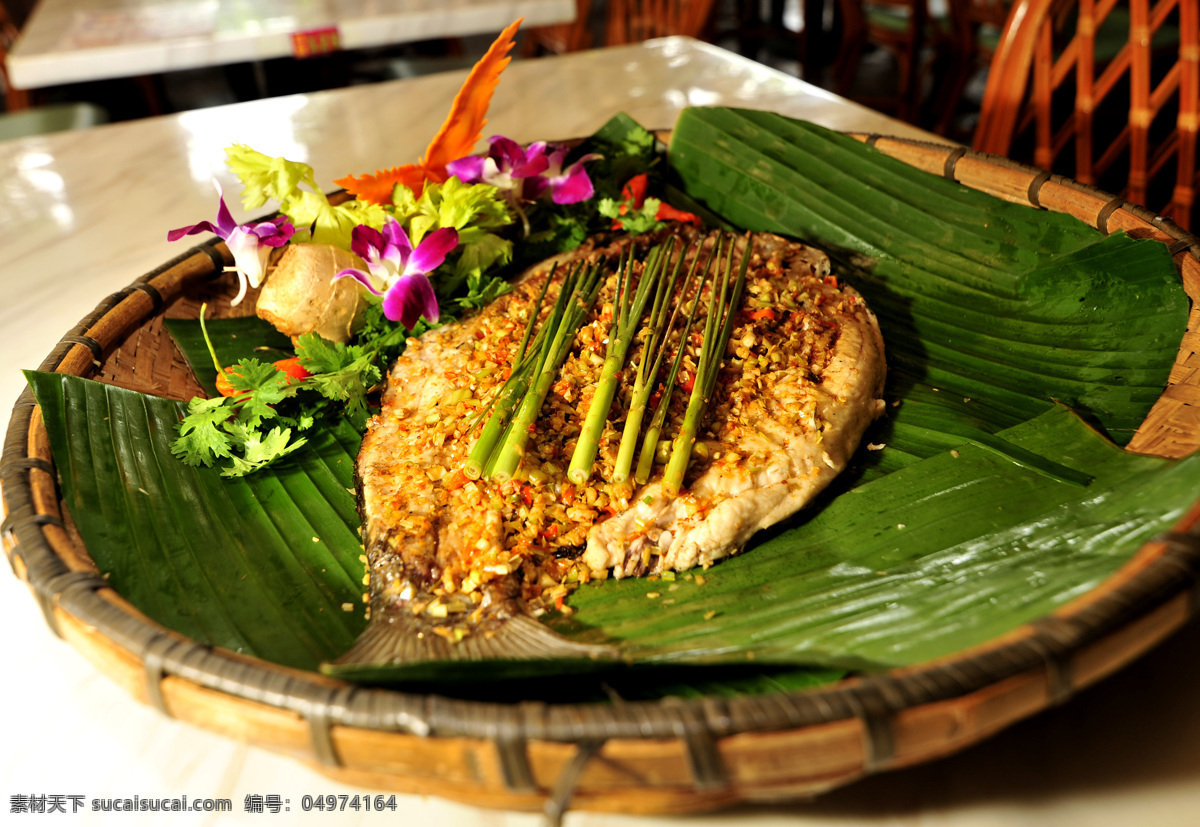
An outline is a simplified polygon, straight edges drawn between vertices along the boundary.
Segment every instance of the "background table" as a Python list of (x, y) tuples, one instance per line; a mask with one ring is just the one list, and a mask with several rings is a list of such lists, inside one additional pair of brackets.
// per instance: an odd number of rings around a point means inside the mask
[(525, 27), (567, 22), (575, 19), (575, 0), (202, 0), (40, 0), (7, 60), (13, 86), (23, 89), (292, 56), (292, 34), (337, 27), (341, 49), (359, 49), (440, 38), (496, 33), (517, 18), (525, 17)]
[[(0, 404), (7, 413), (23, 386), (19, 369), (36, 367), (64, 333), (104, 297), (181, 251), (165, 241), (166, 230), (214, 217), (214, 175), (233, 193), (239, 185), (223, 166), (223, 148), (235, 142), (312, 164), (319, 182), (416, 159), (440, 123), (463, 76), (455, 74), (229, 106), (0, 144)], [(1200, 630), (1194, 623), (1148, 656), (1076, 698), (949, 759), (868, 779), (808, 803), (755, 806), (684, 820), (570, 812), (567, 827), (661, 827), (687, 825), (896, 825), (1066, 827), (1195, 827), (1200, 811)], [(362, 793), (282, 757), (171, 720), (136, 702), (48, 631), (36, 603), (15, 577), (0, 576), (0, 619), (6, 664), (0, 699), (6, 712), (0, 730), (0, 807), (8, 816), (13, 796), (78, 795), (94, 799), (179, 796), (232, 798), (235, 815), (187, 813), (171, 817), (85, 812), (23, 818), (76, 824), (378, 824), (385, 823), (534, 827), (540, 820), (533, 814), (489, 811), (420, 796), (399, 796), (399, 814), (298, 812), (302, 795)], [(669, 128), (683, 105), (726, 104), (776, 110), (840, 129), (929, 136), (789, 77), (693, 40), (669, 39), (650, 44), (512, 64), (498, 90), (487, 131), (523, 140), (587, 135), (620, 109), (650, 128)], [(289, 814), (243, 813), (246, 795), (280, 795), (292, 803)]]

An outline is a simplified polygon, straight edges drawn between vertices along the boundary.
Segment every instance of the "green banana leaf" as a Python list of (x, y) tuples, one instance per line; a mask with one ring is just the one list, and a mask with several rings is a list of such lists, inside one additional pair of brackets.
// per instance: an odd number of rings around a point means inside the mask
[[(152, 619), (195, 640), (293, 667), (313, 670), (347, 650), (364, 627), (365, 567), (353, 497), (353, 461), (361, 436), (344, 423), (313, 427), (308, 444), (295, 458), (248, 477), (227, 479), (214, 469), (187, 467), (169, 453), (176, 425), (186, 409), (179, 403), (72, 376), (31, 371), (26, 374), (43, 414), (61, 477), (63, 497), (95, 562), (115, 590)], [(629, 699), (698, 694), (745, 695), (800, 688), (837, 679), (844, 670), (803, 668), (701, 675), (678, 670), (613, 681), (606, 693), (594, 682), (563, 676), (553, 690), (556, 699), (600, 700), (616, 693)], [(210, 322), (214, 345), (232, 327), (246, 342), (245, 325)], [(514, 699), (547, 686), (516, 681), (507, 689)], [(411, 678), (445, 680), (446, 671), (412, 672)], [(526, 664), (510, 672), (517, 679), (539, 673)], [(478, 677), (477, 669), (468, 669), (463, 677)], [(485, 697), (498, 699), (493, 685)]]
[[(235, 364), (248, 357), (255, 357), (267, 363), (295, 356), (290, 338), (281, 333), (270, 324), (255, 316), (209, 320), (206, 325), (216, 358), (223, 367)], [(208, 396), (217, 396), (215, 367), (204, 336), (204, 330), (198, 320), (166, 318), (164, 325), (185, 357), (197, 380)]]
[[(583, 588), (572, 597), (573, 615), (551, 623), (557, 631), (582, 642), (620, 642), (623, 662), (641, 666), (714, 664), (821, 667), (831, 671), (901, 665), (952, 653), (1041, 615), (1096, 586), (1146, 540), (1169, 527), (1200, 493), (1200, 455), (1176, 462), (1122, 452), (1063, 407), (1002, 433), (1005, 440), (1093, 477), (1087, 488), (1040, 473), (993, 452), (967, 444), (857, 487), (707, 572), (680, 574), (674, 579), (610, 581)], [(175, 403), (73, 377), (30, 373), (62, 472), (64, 498), (101, 569), (119, 592), (153, 618), (194, 638), (291, 665), (313, 668), (313, 657), (331, 658), (347, 647), (362, 626), (362, 565), (347, 478), (357, 434), (342, 434), (275, 470), (231, 482), (206, 469), (188, 469), (169, 456), (169, 437), (180, 408)], [(804, 684), (820, 674), (802, 670), (719, 677), (624, 679), (645, 693), (725, 680), (731, 691), (763, 691), (771, 686)], [(326, 667), (335, 676), (433, 682), (498, 674), (495, 665), (453, 663), (381, 670)], [(507, 677), (554, 674), (553, 663), (511, 667)]]
[(94, 561), (115, 590), (156, 621), (195, 640), (258, 656), (289, 666), (310, 669), (346, 650), (365, 626), (364, 573), (353, 489), (353, 464), (361, 436), (343, 423), (315, 432), (294, 460), (251, 476), (232, 480), (221, 477), (217, 469), (187, 466), (171, 455), (170, 446), (185, 408), (179, 403), (71, 376), (28, 371), (27, 378), (41, 407), (61, 481), (63, 498)]
[(577, 614), (555, 627), (581, 640), (623, 640), (627, 657), (645, 663), (686, 661), (729, 662), (752, 658), (759, 663), (799, 662), (850, 668), (879, 668), (906, 665), (954, 653), (1044, 615), (1090, 589), (1115, 571), (1142, 543), (1164, 531), (1194, 503), (1200, 493), (1200, 455), (1176, 462), (1122, 452), (1063, 407), (1003, 432), (1015, 444), (1095, 476), (1086, 489), (1041, 474), (969, 444), (856, 487), (779, 533), (703, 574), (703, 584), (684, 576), (669, 584), (633, 580), (582, 589), (571, 599)]
[(801, 238), (831, 251), (841, 276), (861, 291), (881, 321), (890, 370), (889, 395), (904, 399), (912, 389), (941, 392), (944, 399), (972, 399), (972, 414), (994, 432), (1038, 415), (1056, 401), (1069, 405), (1119, 443), (1127, 441), (1165, 385), (1186, 324), (1188, 301), (1164, 244), (1117, 234), (1107, 237), (1071, 217), (1008, 203), (914, 168), (846, 136), (772, 113), (715, 108), (684, 110), (676, 124), (669, 152), (670, 165), (684, 189), (735, 226)]
[[(1104, 238), (1078, 222), (1008, 205), (890, 162), (866, 146), (800, 125), (817, 189), (808, 224), (792, 220), (797, 199), (773, 202), (756, 165), (778, 172), (756, 154), (750, 169), (719, 167), (715, 151), (736, 144), (718, 134), (699, 161), (671, 153), (687, 191), (736, 224), (816, 238), (835, 251), (882, 320), (889, 360), (889, 414), (868, 439), (884, 449), (863, 451), (829, 496), (731, 561), (669, 580), (608, 581), (572, 595), (573, 616), (551, 621), (557, 631), (583, 641), (618, 641), (628, 670), (606, 673), (604, 683), (624, 698), (662, 694), (769, 692), (834, 679), (846, 669), (883, 667), (951, 653), (1060, 606), (1112, 573), (1143, 540), (1166, 528), (1200, 491), (1200, 470), (1195, 459), (1175, 463), (1123, 454), (1054, 400), (1064, 400), (1109, 434), (1120, 437), (1143, 418), (1164, 384), (1181, 335), (1187, 302), (1163, 245)], [(122, 593), (150, 615), (192, 637), (305, 668), (343, 652), (362, 625), (361, 611), (330, 612), (340, 595), (362, 604), (362, 567), (350, 492), (306, 548), (300, 530), (264, 554), (253, 554), (242, 539), (305, 526), (312, 502), (333, 496), (303, 483), (310, 474), (351, 484), (357, 434), (327, 440), (313, 432), (311, 450), (263, 477), (231, 482), (199, 468), (181, 477), (168, 450), (179, 407), (119, 390), (92, 391), (85, 380), (33, 375), (30, 380), (47, 415), (56, 460), (64, 472), (64, 496), (73, 514), (109, 513), (80, 527), (89, 549)], [(332, 674), (468, 694), (480, 674), (497, 675), (496, 664), (364, 671), (325, 666)], [(563, 674), (549, 687), (521, 678), (533, 674), (529, 666), (509, 670), (514, 697), (587, 698), (597, 693), (596, 676)], [(138, 461), (153, 457), (159, 501), (198, 512), (176, 522), (152, 512), (138, 486), (98, 486), (93, 480), (138, 479)], [(259, 345), (252, 330), (231, 336), (215, 321), (208, 326), (223, 365)], [(178, 525), (198, 536), (219, 523), (220, 552), (166, 535)], [(211, 362), (193, 324), (177, 328), (196, 368)], [(702, 167), (728, 194), (714, 199), (704, 181), (687, 180)], [(689, 134), (708, 135), (683, 118), (676, 133), (686, 148)], [(313, 562), (326, 545), (341, 569)], [(268, 615), (278, 626), (268, 632), (250, 628)], [(914, 207), (931, 217), (909, 232)], [(263, 596), (280, 571), (289, 573), (273, 594)], [(537, 664), (536, 675), (554, 674), (555, 664)], [(858, 175), (858, 190), (841, 179)], [(218, 565), (199, 565), (211, 553)]]

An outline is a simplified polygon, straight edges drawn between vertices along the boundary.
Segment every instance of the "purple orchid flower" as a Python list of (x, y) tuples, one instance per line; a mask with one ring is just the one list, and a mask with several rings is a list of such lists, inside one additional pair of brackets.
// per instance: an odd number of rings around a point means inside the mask
[(570, 148), (564, 145), (547, 145), (548, 154), (543, 156), (547, 158), (547, 168), (534, 183), (538, 189), (537, 198), (548, 188), (553, 202), (561, 205), (577, 203), (590, 199), (594, 193), (593, 185), (583, 165), (588, 161), (600, 158), (601, 154), (593, 153), (585, 155), (564, 169), (563, 165)]
[(407, 234), (396, 219), (391, 217), (381, 232), (365, 225), (359, 225), (352, 231), (351, 250), (367, 263), (369, 272), (351, 268), (340, 271), (334, 278), (350, 277), (356, 280), (374, 295), (383, 296), (383, 311), (388, 320), (398, 321), (408, 329), (412, 330), (422, 316), (435, 323), (440, 315), (437, 300), (432, 284), (427, 275), (441, 265), (447, 256), (458, 244), (458, 232), (452, 228), (441, 228), (430, 233), (414, 248)]
[(258, 288), (263, 281), (271, 249), (283, 246), (294, 235), (295, 229), (286, 216), (281, 215), (267, 221), (236, 224), (223, 198), (223, 191), (219, 182), (214, 182), (219, 196), (219, 205), (216, 225), (206, 221), (170, 231), (167, 237), (169, 241), (175, 241), (185, 236), (211, 231), (225, 241), (234, 259), (234, 267), (239, 277), (239, 290), (231, 305), (237, 305), (243, 300), (248, 286)]
[(544, 156), (544, 143), (541, 149), (534, 151), (535, 144), (525, 151), (514, 141), (502, 136), (492, 136), (489, 140), (489, 150), (486, 156), (482, 155), (468, 156), (447, 164), (447, 172), (467, 183), (485, 183), (506, 191), (515, 191), (524, 187), (525, 179), (534, 178), (541, 175), (548, 168), (548, 160)]
[(486, 183), (508, 192), (513, 199), (536, 200), (548, 189), (554, 202), (558, 204), (576, 203), (592, 197), (594, 190), (583, 163), (601, 157), (597, 154), (587, 154), (565, 169), (562, 165), (569, 151), (567, 146), (536, 142), (523, 149), (514, 140), (501, 136), (492, 136), (489, 140), (489, 149), (486, 155), (470, 156), (447, 163), (447, 171), (467, 183)]

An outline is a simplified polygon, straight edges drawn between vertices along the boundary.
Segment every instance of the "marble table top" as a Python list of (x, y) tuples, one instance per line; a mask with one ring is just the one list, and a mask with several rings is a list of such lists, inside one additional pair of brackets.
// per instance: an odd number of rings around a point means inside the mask
[(340, 49), (358, 49), (449, 37), (495, 33), (514, 20), (524, 16), (526, 27), (573, 21), (576, 12), (574, 0), (253, 0), (40, 0), (9, 56), (8, 69), (13, 85), (22, 89), (285, 57), (295, 54), (298, 47), (293, 35), (313, 34), (300, 48), (319, 49), (329, 46), (321, 37), (335, 31)]

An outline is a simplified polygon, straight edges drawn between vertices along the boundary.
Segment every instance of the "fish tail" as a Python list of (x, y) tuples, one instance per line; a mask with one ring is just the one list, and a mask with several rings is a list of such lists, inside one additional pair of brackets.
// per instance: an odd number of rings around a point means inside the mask
[(434, 632), (427, 620), (400, 609), (377, 613), (350, 650), (335, 661), (336, 666), (412, 664), (431, 661), (524, 660), (615, 660), (618, 652), (613, 646), (580, 643), (567, 639), (529, 616), (517, 615), (500, 622), (491, 629), (471, 633), (456, 642)]

